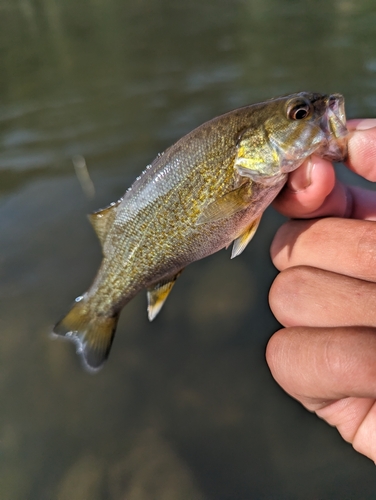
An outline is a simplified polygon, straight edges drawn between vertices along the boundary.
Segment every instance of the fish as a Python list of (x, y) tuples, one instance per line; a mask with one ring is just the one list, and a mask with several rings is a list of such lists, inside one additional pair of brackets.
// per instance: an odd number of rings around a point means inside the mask
[(347, 154), (347, 135), (344, 97), (340, 94), (323, 94), (307, 92), (300, 92), (235, 109), (206, 122), (183, 137), (163, 153), (158, 155), (118, 201), (88, 216), (101, 244), (103, 259), (91, 287), (81, 296), (76, 298), (70, 311), (54, 327), (53, 334), (74, 341), (85, 367), (92, 371), (97, 371), (108, 357), (121, 310), (141, 290), (146, 289), (148, 318), (151, 322), (160, 311), (179, 276), (187, 265), (228, 247), (233, 243), (231, 258), (240, 255), (254, 236), (263, 213), (285, 185), (288, 174), (298, 168), (313, 152), (332, 161), (343, 161)]

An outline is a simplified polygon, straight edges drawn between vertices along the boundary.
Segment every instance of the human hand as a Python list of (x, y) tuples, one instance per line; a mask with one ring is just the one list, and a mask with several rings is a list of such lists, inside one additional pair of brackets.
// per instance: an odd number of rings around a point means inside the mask
[[(266, 357), (273, 376), (286, 392), (301, 402), (305, 407), (337, 428), (345, 440), (351, 442), (354, 448), (376, 462), (376, 221), (376, 193), (345, 185), (336, 179), (332, 164), (315, 156), (290, 175), (288, 183), (273, 205), (282, 213), (290, 217), (311, 219), (289, 221), (280, 228), (275, 237), (271, 249), (272, 260), (280, 273), (275, 280), (270, 291), (270, 306), (278, 321), (285, 327), (273, 335), (268, 344)], [(348, 168), (371, 181), (376, 181), (376, 120), (353, 120), (347, 123), (350, 130)], [(330, 217), (313, 220), (318, 217)]]

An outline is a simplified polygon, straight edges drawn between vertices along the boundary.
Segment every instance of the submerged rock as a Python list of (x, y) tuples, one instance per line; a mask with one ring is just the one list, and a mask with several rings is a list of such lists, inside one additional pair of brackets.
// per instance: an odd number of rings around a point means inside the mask
[(171, 500), (204, 500), (204, 496), (198, 486), (189, 467), (173, 449), (171, 445), (153, 430), (151, 429), (142, 432), (133, 449), (125, 459), (113, 467), (110, 477), (111, 500), (152, 500), (156, 499)]
[(58, 500), (101, 500), (103, 497), (102, 493), (103, 491), (104, 468), (101, 462), (93, 456), (87, 455), (82, 457), (69, 468), (58, 486), (56, 498)]

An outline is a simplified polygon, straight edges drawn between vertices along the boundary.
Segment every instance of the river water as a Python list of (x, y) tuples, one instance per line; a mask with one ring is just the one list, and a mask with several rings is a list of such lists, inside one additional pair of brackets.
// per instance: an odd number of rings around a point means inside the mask
[[(84, 372), (71, 344), (49, 338), (51, 327), (91, 282), (100, 261), (100, 247), (85, 215), (119, 198), (132, 181), (155, 156), (197, 125), (232, 108), (278, 95), (303, 90), (344, 93), (349, 117), (376, 117), (376, 11), (372, 0), (205, 0), (122, 0), (0, 0), (0, 498), (6, 500), (66, 500), (206, 500), (375, 498), (376, 480), (374, 464), (354, 451), (332, 429), (283, 393), (271, 378), (263, 357), (267, 340), (278, 327), (267, 306), (268, 289), (276, 273), (269, 259), (269, 245), (283, 218), (269, 208), (254, 239), (243, 255), (231, 262), (227, 251), (190, 266), (181, 276), (161, 315), (151, 325), (146, 319), (146, 298), (141, 294), (124, 309), (109, 361), (96, 376)], [(73, 163), (78, 154), (86, 160), (96, 194), (87, 198), (78, 181)], [(362, 182), (339, 167), (339, 175), (353, 184)]]

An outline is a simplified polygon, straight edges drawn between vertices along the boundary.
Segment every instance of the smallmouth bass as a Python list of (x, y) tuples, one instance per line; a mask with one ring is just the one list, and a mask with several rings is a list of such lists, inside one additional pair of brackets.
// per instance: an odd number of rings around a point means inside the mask
[(301, 92), (240, 108), (208, 121), (182, 138), (153, 161), (119, 201), (88, 216), (102, 244), (103, 260), (92, 285), (84, 295), (77, 298), (69, 313), (55, 325), (53, 333), (74, 340), (87, 368), (97, 370), (108, 356), (121, 309), (142, 289), (147, 290), (149, 320), (153, 320), (159, 312), (179, 275), (187, 265), (227, 247), (233, 242), (232, 258), (240, 254), (255, 234), (263, 212), (284, 186), (288, 173), (299, 167), (307, 157), (314, 153), (334, 161), (342, 161), (347, 153), (347, 135), (344, 99), (340, 94), (323, 95), (315, 93)]

